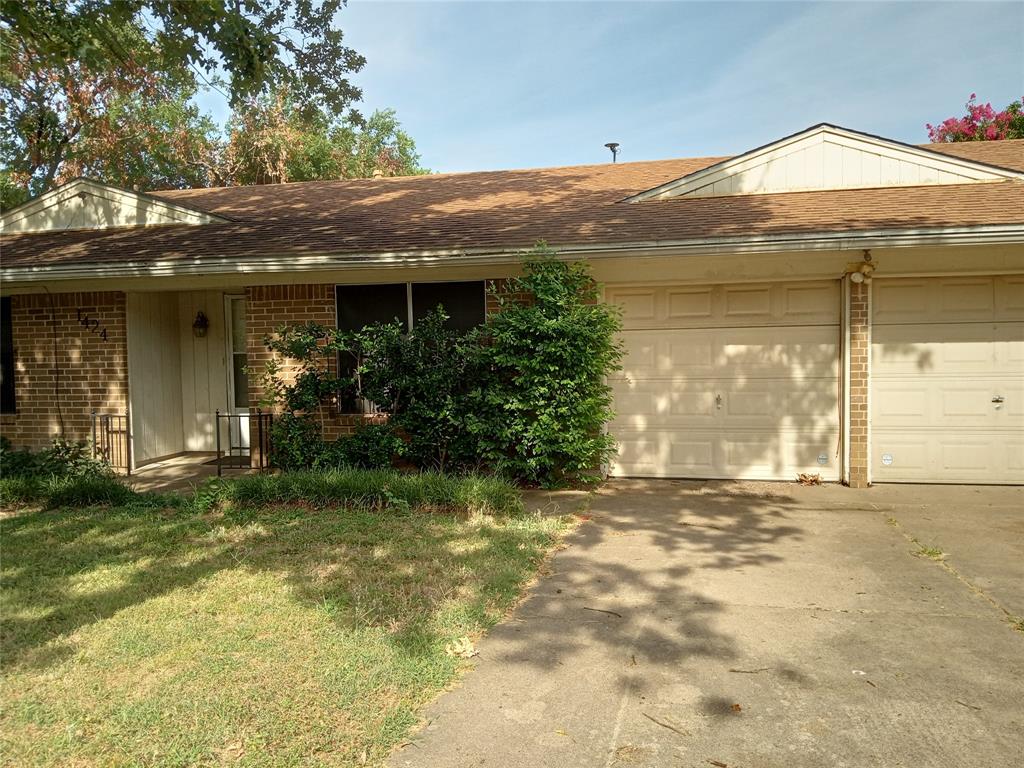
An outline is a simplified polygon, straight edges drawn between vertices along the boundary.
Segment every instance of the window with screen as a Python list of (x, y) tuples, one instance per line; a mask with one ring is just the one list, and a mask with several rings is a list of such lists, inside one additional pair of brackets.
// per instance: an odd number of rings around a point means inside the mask
[(14, 413), (16, 409), (15, 396), (15, 375), (13, 337), (11, 319), (11, 297), (5, 297), (0, 300), (0, 413)]
[[(408, 329), (411, 318), (412, 324), (441, 305), (449, 317), (447, 325), (454, 330), (467, 331), (483, 323), (486, 315), (485, 285), (483, 280), (441, 283), (401, 283), (374, 285), (349, 285), (336, 287), (337, 324), (341, 331), (355, 331), (375, 323), (399, 321)], [(357, 413), (366, 411), (366, 404), (358, 402), (354, 395), (339, 397), (338, 407), (342, 412)], [(352, 355), (342, 354), (339, 358), (339, 377), (351, 377), (357, 362)]]
[(484, 322), (485, 318), (485, 290), (483, 281), (432, 283), (417, 283), (412, 285), (413, 323), (442, 305), (449, 317), (448, 327), (460, 331), (468, 331)]

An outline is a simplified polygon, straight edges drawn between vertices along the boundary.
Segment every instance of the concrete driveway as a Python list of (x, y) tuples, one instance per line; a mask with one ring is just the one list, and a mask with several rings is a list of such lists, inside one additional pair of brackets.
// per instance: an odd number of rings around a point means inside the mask
[[(809, 766), (999, 767), (1019, 765), (1024, 751), (1024, 632), (1011, 626), (1010, 616), (1024, 617), (1024, 488), (884, 486), (866, 490), (774, 484), (622, 481), (583, 501), (591, 518), (576, 531), (515, 615), (481, 641), (476, 666), (457, 688), (430, 706), (423, 731), (392, 756), (391, 766), (664, 766), (749, 768)], [(563, 510), (581, 502), (570, 497), (551, 497)]]

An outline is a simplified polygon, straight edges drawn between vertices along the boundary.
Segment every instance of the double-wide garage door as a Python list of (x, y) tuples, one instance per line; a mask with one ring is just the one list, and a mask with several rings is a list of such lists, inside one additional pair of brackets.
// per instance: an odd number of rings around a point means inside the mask
[(963, 278), (884, 279), (874, 280), (871, 378), (872, 473), (874, 481), (1024, 483), (1024, 276)]
[(697, 286), (685, 285), (608, 286), (605, 299), (623, 307), (624, 369), (612, 380), (617, 416), (611, 426), (620, 450), (611, 470), (618, 476), (795, 479), (799, 472), (820, 473), (825, 480), (839, 480), (839, 388), (840, 294), (838, 281)]

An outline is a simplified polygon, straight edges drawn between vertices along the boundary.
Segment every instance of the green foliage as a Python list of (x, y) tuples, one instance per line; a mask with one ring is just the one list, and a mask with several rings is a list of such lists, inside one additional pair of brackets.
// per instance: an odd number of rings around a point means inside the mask
[(0, 475), (4, 478), (27, 478), (39, 480), (50, 477), (109, 477), (114, 474), (108, 464), (92, 457), (91, 448), (85, 442), (75, 442), (62, 439), (55, 439), (49, 448), (36, 452), (25, 449), (15, 450), (6, 438), (0, 438)]
[(402, 129), (393, 110), (377, 110), (365, 121), (331, 115), (306, 115), (285, 92), (276, 94), (248, 102), (234, 112), (227, 126), (227, 140), (217, 148), (217, 157), (208, 164), (217, 184), (247, 185), (328, 179), (369, 178), (376, 172), (388, 177), (426, 173), (420, 166), (414, 142)]
[[(134, 65), (139, 46), (159, 50), (159, 66), (166, 71), (202, 71), (206, 80), (217, 82), (224, 72), (233, 105), (279, 86), (287, 86), (307, 112), (341, 113), (362, 95), (347, 77), (363, 67), (365, 59), (343, 43), (343, 33), (333, 22), (344, 0), (237, 0), (233, 2), (167, 2), (163, 0), (77, 0), (73, 3), (48, 0), (5, 0), (0, 6), (0, 25), (33, 47), (37, 55), (53, 61), (78, 61), (92, 70), (110, 71)], [(126, 44), (126, 37), (138, 40), (134, 47)]]
[[(285, 470), (308, 469), (318, 465), (325, 452), (320, 412), (322, 403), (337, 391), (340, 383), (330, 372), (328, 363), (334, 336), (331, 330), (312, 322), (301, 325), (279, 327), (274, 335), (265, 337), (264, 345), (275, 354), (266, 364), (260, 378), (264, 393), (261, 405), (277, 407), (282, 411), (274, 420), (271, 430), (271, 459), (275, 466)], [(280, 357), (289, 361), (288, 378), (284, 377)]]
[(286, 471), (308, 469), (318, 465), (325, 452), (325, 446), (319, 421), (313, 415), (305, 414), (285, 413), (275, 417), (271, 430), (271, 446), (270, 459), (274, 466)]
[[(353, 457), (347, 444), (324, 447), (316, 416), (327, 399), (344, 388), (356, 388), (359, 397), (375, 403), (389, 415), (389, 424), (407, 440), (403, 455), (419, 467), (447, 472), (486, 468), (527, 483), (551, 486), (595, 481), (614, 449), (614, 440), (604, 429), (612, 414), (612, 393), (605, 380), (618, 366), (622, 352), (616, 338), (621, 323), (616, 309), (599, 301), (600, 293), (585, 264), (562, 262), (542, 243), (524, 259), (524, 276), (513, 279), (505, 292), (495, 294), (501, 306), (484, 327), (465, 334), (446, 328), (446, 316), (441, 307), (419, 320), (409, 333), (401, 323), (374, 324), (354, 333), (344, 333), (312, 323), (279, 329), (277, 337), (264, 341), (272, 352), (294, 361), (294, 380), (284, 382), (280, 364), (270, 362), (263, 377), (266, 402), (282, 406), (287, 413), (275, 422), (273, 434), (275, 462), (281, 467), (295, 469), (355, 464), (373, 466)], [(340, 351), (356, 356), (358, 376), (341, 381), (328, 375), (327, 360)]]
[(375, 469), (391, 468), (395, 457), (403, 455), (405, 451), (405, 444), (390, 424), (363, 424), (353, 434), (325, 444), (323, 452), (315, 464), (317, 469), (350, 468)]
[(554, 258), (553, 252), (541, 243), (526, 257), (523, 276), (512, 281), (506, 293), (498, 295), (501, 309), (489, 319), (487, 343), (480, 348), (483, 361), (488, 368), (486, 385), (476, 391), (471, 429), (478, 439), (481, 455), (500, 472), (528, 482), (549, 486), (599, 479), (601, 466), (614, 451), (614, 440), (604, 429), (612, 415), (612, 394), (605, 378), (619, 367), (622, 351), (615, 337), (621, 326), (617, 309), (599, 301), (599, 290), (586, 265), (565, 263)]
[(360, 361), (358, 369), (362, 396), (386, 410), (392, 424), (409, 437), (405, 455), (418, 466), (440, 470), (469, 468), (480, 465), (475, 436), (466, 429), (473, 405), (469, 392), (482, 384), (479, 362), (479, 332), (461, 333), (446, 327), (447, 316), (440, 307), (417, 322), (408, 334), (401, 324), (381, 324), (368, 327), (346, 340)]
[(39, 475), (33, 476), (13, 476), (0, 479), (0, 506), (13, 506), (40, 501), (46, 508), (73, 507), (83, 507), (101, 504), (126, 504), (135, 500), (137, 495), (117, 477), (109, 475)]
[(3, 201), (5, 208), (78, 176), (98, 177), (114, 185), (147, 189), (201, 185), (206, 184), (206, 171), (188, 159), (206, 153), (213, 140), (214, 125), (189, 101), (196, 92), (194, 73), (163, 69), (159, 52), (131, 27), (110, 28), (110, 38), (130, 53), (130, 61), (118, 66), (96, 68), (77, 59), (48, 57), (28, 38), (0, 28), (0, 44), (5, 52), (0, 62), (0, 99), (5, 107), (0, 118), (0, 147), (4, 170)]
[[(378, 171), (387, 176), (423, 173), (413, 140), (402, 129), (393, 110), (376, 110), (368, 120), (347, 107), (361, 95), (341, 74), (361, 68), (363, 59), (341, 44), (341, 32), (331, 26), (329, 8), (340, 0), (312, 4), (304, 0), (245, 1), (235, 4), (138, 0), (111, 4), (97, 0), (71, 3), (22, 0), (0, 4), (0, 203), (2, 211), (79, 176), (142, 191), (177, 188), (369, 177)], [(223, 130), (193, 102), (201, 87), (223, 85), (214, 77), (201, 74), (216, 67), (219, 53), (221, 63), (231, 62), (232, 115)], [(282, 62), (308, 60), (313, 68), (295, 69)], [(288, 28), (289, 18), (306, 26)], [(186, 37), (168, 34), (173, 28)]]

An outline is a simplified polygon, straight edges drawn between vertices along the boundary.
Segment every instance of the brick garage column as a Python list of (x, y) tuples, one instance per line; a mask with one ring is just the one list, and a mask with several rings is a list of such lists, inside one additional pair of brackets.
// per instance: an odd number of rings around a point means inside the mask
[(870, 441), (869, 416), (870, 361), (871, 347), (870, 293), (871, 280), (855, 283), (847, 276), (849, 283), (849, 454), (849, 486), (855, 488), (866, 488), (869, 484)]
[(128, 401), (126, 323), (126, 294), (119, 292), (76, 293), (16, 295), (11, 298), (11, 322), (14, 351), (16, 413), (2, 415), (2, 432), (15, 446), (42, 449), (62, 435), (72, 441), (86, 441), (92, 436), (90, 412), (94, 409), (102, 413), (125, 413)]

